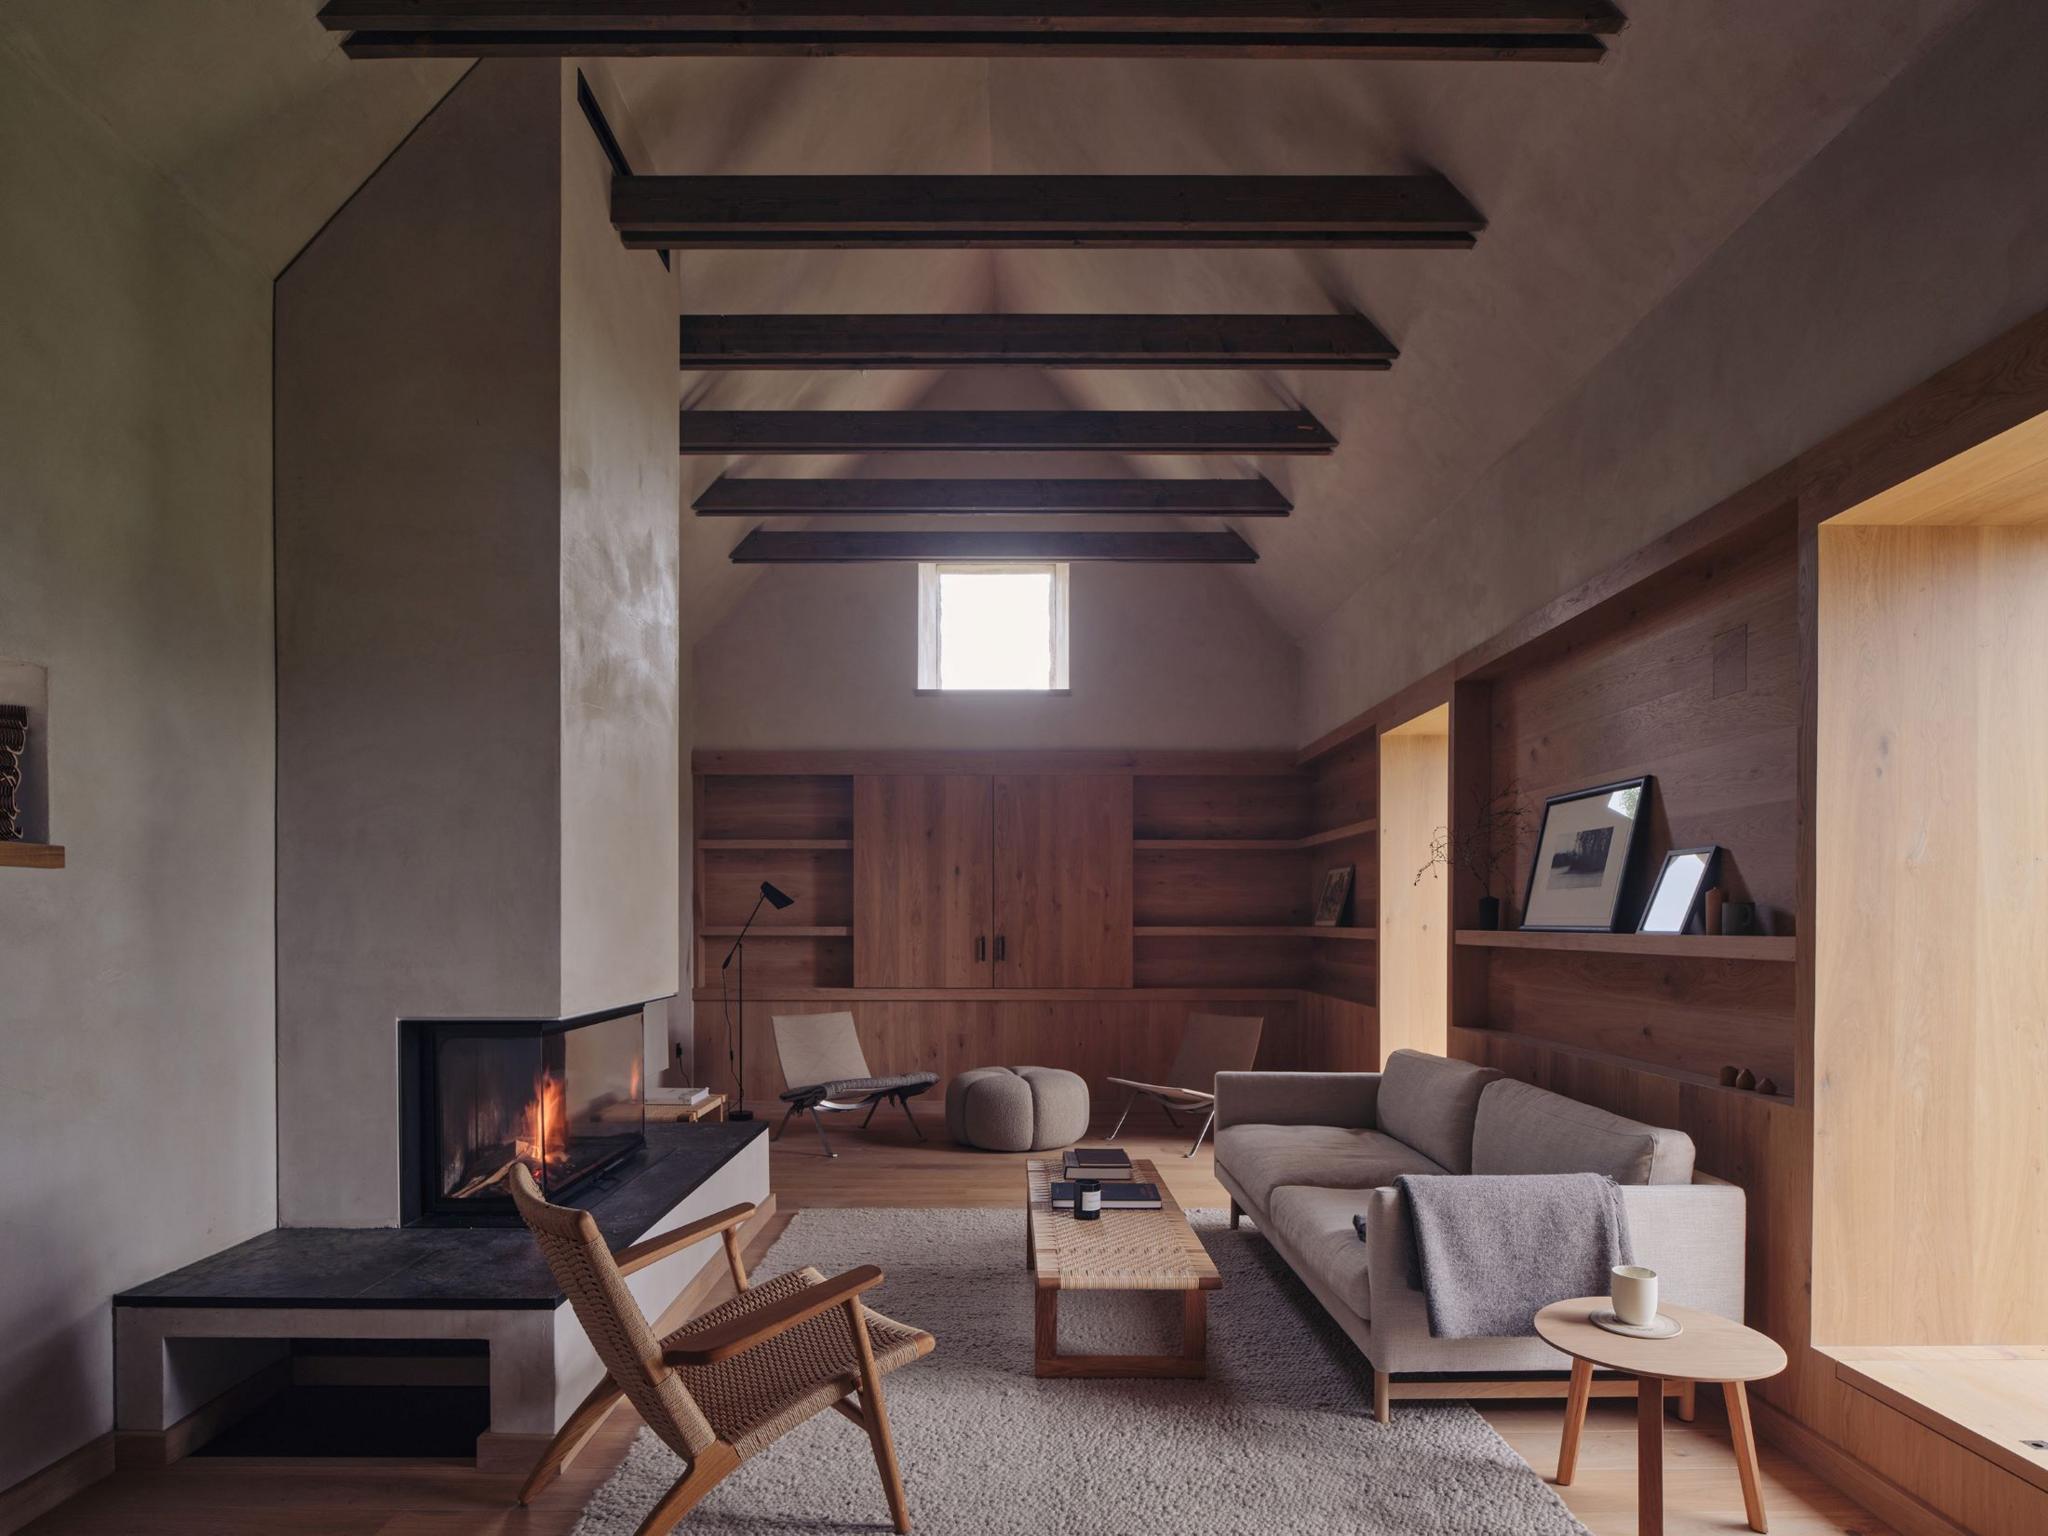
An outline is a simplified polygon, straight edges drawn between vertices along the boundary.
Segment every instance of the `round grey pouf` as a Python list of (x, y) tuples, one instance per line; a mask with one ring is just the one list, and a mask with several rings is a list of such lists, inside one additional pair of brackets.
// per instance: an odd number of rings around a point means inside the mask
[(1068, 1146), (1086, 1137), (1090, 1115), (1090, 1094), (1084, 1078), (1060, 1069), (1027, 1066), (976, 1068), (957, 1075), (948, 1083), (945, 1115), (950, 1136), (957, 1143), (995, 1151), (1026, 1151)]

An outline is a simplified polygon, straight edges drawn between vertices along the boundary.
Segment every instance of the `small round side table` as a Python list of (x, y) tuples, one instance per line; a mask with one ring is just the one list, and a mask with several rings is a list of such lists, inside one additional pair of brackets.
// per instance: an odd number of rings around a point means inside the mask
[(1595, 1368), (1613, 1370), (1638, 1380), (1638, 1536), (1662, 1536), (1664, 1391), (1666, 1381), (1722, 1383), (1749, 1526), (1754, 1532), (1767, 1532), (1746, 1383), (1778, 1375), (1788, 1364), (1784, 1350), (1766, 1335), (1718, 1316), (1678, 1306), (1663, 1306), (1660, 1312), (1682, 1324), (1682, 1333), (1667, 1339), (1641, 1339), (1609, 1332), (1590, 1322), (1591, 1313), (1611, 1307), (1608, 1297), (1588, 1297), (1558, 1302), (1538, 1312), (1534, 1324), (1538, 1336), (1573, 1359), (1556, 1482), (1565, 1487), (1572, 1481)]

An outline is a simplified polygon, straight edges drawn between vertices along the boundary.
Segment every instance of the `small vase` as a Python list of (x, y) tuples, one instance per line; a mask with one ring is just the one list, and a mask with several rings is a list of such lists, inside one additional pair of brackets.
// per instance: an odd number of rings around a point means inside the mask
[(1488, 896), (1480, 898), (1478, 906), (1478, 928), (1483, 931), (1496, 931), (1500, 928), (1501, 902), (1499, 898)]

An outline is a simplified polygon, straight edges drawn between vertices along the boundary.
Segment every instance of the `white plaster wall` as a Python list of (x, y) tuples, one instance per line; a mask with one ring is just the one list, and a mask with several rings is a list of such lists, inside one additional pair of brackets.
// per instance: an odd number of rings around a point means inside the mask
[(112, 1428), (112, 1293), (268, 1228), (274, 1216), (269, 274), (47, 77), (10, 30), (0, 45), (0, 655), (48, 665), (50, 820), (69, 857), (63, 872), (0, 870), (0, 1419), (0, 1489)]
[[(611, 169), (576, 100), (576, 64), (561, 68), (560, 743), (560, 1014), (565, 1016), (667, 996), (678, 990), (679, 915), (678, 534), (680, 463), (677, 447), (676, 279), (653, 253), (624, 250), (608, 216)], [(596, 60), (583, 64), (616, 132), (627, 122)]]
[(1263, 748), (1295, 746), (1298, 652), (1226, 573), (1211, 568), (1077, 563), (1071, 571), (1070, 695), (917, 695), (917, 567), (912, 564), (774, 568), (767, 571), (696, 649), (696, 741), (705, 747)]
[(2034, 0), (1986, 0), (1908, 67), (1477, 483), (1365, 574), (1355, 593), (1306, 641), (1301, 737), (1312, 739), (1543, 604), (2048, 305), (2048, 92), (2041, 88), (2041, 61), (2048, 49), (2048, 9)]
[(561, 694), (559, 68), (551, 61), (491, 61), (473, 70), (277, 281), (278, 861), (279, 1219), (286, 1224), (385, 1225), (399, 1217), (397, 1020), (410, 1016), (557, 1016), (561, 1000), (560, 699)]

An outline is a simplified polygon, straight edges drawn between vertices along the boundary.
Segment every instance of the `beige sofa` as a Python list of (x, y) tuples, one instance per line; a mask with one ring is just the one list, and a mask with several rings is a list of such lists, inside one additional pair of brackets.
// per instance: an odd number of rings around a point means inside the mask
[[(1523, 1174), (1599, 1172), (1621, 1183), (1636, 1261), (1659, 1270), (1663, 1299), (1740, 1320), (1744, 1303), (1745, 1199), (1741, 1188), (1694, 1175), (1692, 1142), (1683, 1132), (1653, 1128), (1462, 1062), (1397, 1050), (1379, 1074), (1229, 1072), (1217, 1075), (1216, 1174), (1231, 1196), (1233, 1226), (1246, 1214), (1364, 1353), (1374, 1370), (1376, 1415), (1385, 1422), (1391, 1397), (1522, 1396), (1564, 1391), (1568, 1360), (1536, 1338), (1439, 1339), (1431, 1336), (1423, 1294), (1409, 1285), (1411, 1236), (1407, 1214), (1393, 1182), (1401, 1174)], [(1369, 1238), (1361, 1242), (1351, 1218), (1363, 1213)], [(1502, 1379), (1554, 1371), (1554, 1380)]]

